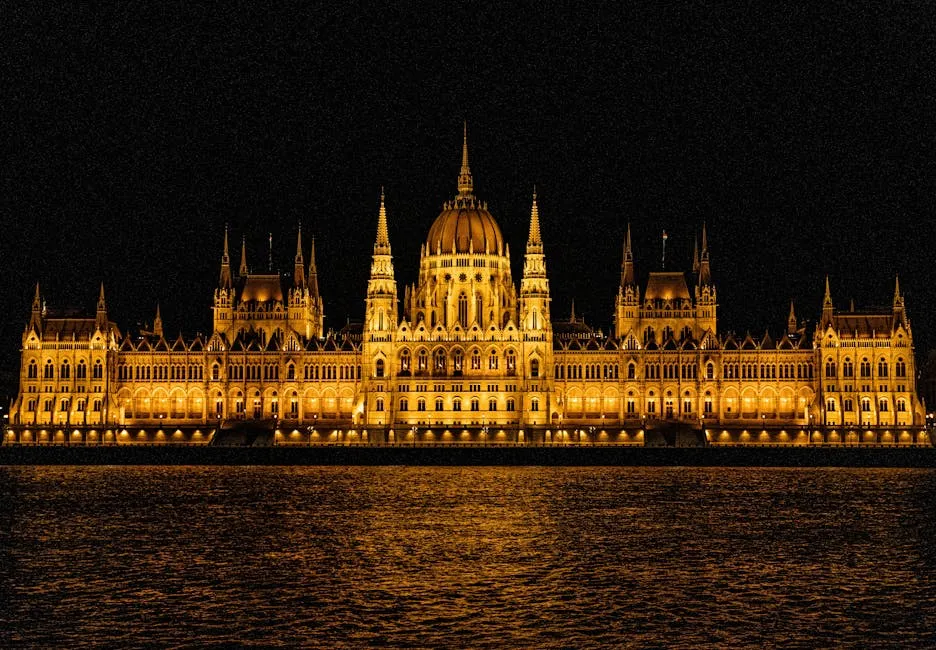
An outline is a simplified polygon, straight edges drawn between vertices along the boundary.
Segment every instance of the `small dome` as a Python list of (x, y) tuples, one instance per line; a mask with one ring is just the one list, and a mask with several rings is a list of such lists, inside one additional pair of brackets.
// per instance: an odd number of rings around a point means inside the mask
[(486, 205), (471, 196), (457, 198), (446, 205), (431, 227), (427, 238), (428, 254), (434, 254), (440, 249), (444, 254), (477, 253), (488, 253), (495, 254), (503, 250), (503, 238), (497, 222), (487, 209)]

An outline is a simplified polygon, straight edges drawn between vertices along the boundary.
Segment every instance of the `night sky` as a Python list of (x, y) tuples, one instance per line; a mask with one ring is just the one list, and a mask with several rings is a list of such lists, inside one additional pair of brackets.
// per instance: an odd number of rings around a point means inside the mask
[(225, 223), (230, 225), (235, 269), (242, 234), (253, 270), (267, 268), (267, 233), (273, 233), (274, 267), (290, 273), (299, 221), (307, 238), (314, 234), (327, 328), (362, 316), (381, 185), (385, 189), (399, 291), (417, 276), (419, 245), (445, 201), (455, 197), (463, 120), (467, 120), (476, 196), (487, 201), (511, 246), (515, 282), (519, 283), (533, 185), (537, 188), (555, 318), (567, 317), (573, 297), (577, 314), (607, 332), (619, 279), (623, 233), (631, 222), (639, 278), (660, 267), (661, 232), (667, 230), (667, 269), (689, 269), (693, 239), (706, 222), (723, 331), (781, 332), (791, 297), (804, 320), (818, 317), (826, 273), (838, 306), (889, 306), (898, 272), (920, 354), (936, 343), (936, 295), (932, 256), (936, 186), (936, 12), (932, 3), (801, 3), (785, 8), (768, 3), (730, 3), (728, 8), (684, 3), (577, 3), (566, 11), (533, 3), (448, 4), (444, 14), (433, 3), (344, 8), (345, 3), (301, 3), (292, 11), (269, 13), (265, 3), (247, 2), (221, 10), (208, 3), (124, 3), (40, 7), (40, 3), (15, 3), (5, 9), (0, 34), (0, 195), (2, 295), (0, 362), (7, 373), (17, 370), (20, 340), (37, 280), (50, 306), (92, 309), (103, 279), (110, 313), (123, 331), (151, 318), (160, 302), (167, 336), (208, 332)]

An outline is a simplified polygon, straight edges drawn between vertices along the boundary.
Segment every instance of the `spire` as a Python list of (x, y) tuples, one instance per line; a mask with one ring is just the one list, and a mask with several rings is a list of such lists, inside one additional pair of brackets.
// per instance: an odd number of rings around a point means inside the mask
[(626, 232), (623, 255), (621, 282), (621, 288), (635, 284), (635, 277), (633, 260), (630, 223), (628, 223)]
[(378, 221), (377, 233), (374, 248), (375, 254), (389, 254), (390, 250), (390, 246), (388, 232), (387, 217), (386, 213), (384, 188), (381, 187), (380, 203)]
[(575, 311), (575, 306), (574, 299), (573, 297), (571, 304), (570, 322), (575, 322), (576, 318)]
[(294, 286), (301, 289), (305, 287), (305, 270), (302, 249), (302, 239), (301, 222), (298, 228), (296, 253), (294, 267)]
[(246, 255), (246, 244), (245, 237), (242, 237), (241, 258), (239, 270), (239, 276), (244, 277), (248, 274)]
[(310, 251), (310, 259), (308, 273), (308, 280), (307, 284), (310, 296), (315, 299), (318, 295), (317, 271), (315, 253), (315, 239), (313, 236)]
[(226, 224), (225, 229), (223, 251), (222, 255), (221, 266), (219, 281), (219, 286), (222, 288), (230, 288), (232, 284), (231, 278), (229, 250), (228, 233), (228, 228)]
[(794, 309), (794, 303), (791, 298), (787, 326), (787, 330), (788, 334), (794, 334), (797, 330), (797, 322)]
[(830, 289), (829, 278), (826, 274), (825, 283), (825, 292), (824, 297), (823, 308), (832, 308), (832, 302)]
[(99, 298), (98, 298), (96, 310), (96, 327), (102, 332), (106, 330), (108, 323), (107, 310), (106, 306), (103, 281), (100, 286)]
[(900, 291), (899, 278), (898, 274), (895, 278), (894, 303), (895, 307), (896, 306), (903, 303), (903, 298)]
[(701, 248), (699, 263), (699, 268), (698, 283), (701, 285), (707, 285), (711, 286), (712, 282), (710, 266), (710, 260), (707, 242), (707, 230), (706, 225), (703, 221)]
[(155, 316), (153, 324), (153, 333), (159, 337), (163, 337), (163, 323), (161, 318), (160, 307), (158, 303), (157, 303)]
[(468, 161), (467, 128), (467, 121), (464, 121), (463, 138), (462, 161), (460, 173), (458, 179), (458, 185), (459, 197), (467, 197), (472, 195), (473, 191), (473, 182)]
[(38, 281), (36, 285), (34, 298), (32, 303), (29, 327), (37, 330), (37, 331), (41, 330), (43, 311), (42, 301), (40, 295), (40, 287)]
[(542, 252), (542, 242), (540, 230), (540, 225), (538, 212), (537, 197), (535, 186), (534, 185), (531, 212), (529, 236), (527, 246), (527, 252)]
[(700, 265), (698, 246), (698, 239), (695, 239), (693, 243), (692, 268), (692, 272), (698, 274)]

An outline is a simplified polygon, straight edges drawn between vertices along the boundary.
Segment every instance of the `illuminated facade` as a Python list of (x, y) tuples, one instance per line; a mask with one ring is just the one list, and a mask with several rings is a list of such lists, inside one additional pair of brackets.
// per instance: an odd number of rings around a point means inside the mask
[(649, 433), (675, 427), (695, 431), (708, 444), (928, 444), (922, 406), (916, 395), (912, 333), (898, 284), (889, 311), (872, 313), (834, 310), (827, 281), (822, 313), (814, 333), (799, 327), (792, 305), (783, 335), (741, 338), (717, 332), (716, 295), (705, 229), (690, 272), (651, 272), (644, 288), (637, 285), (629, 227), (624, 243), (620, 285), (614, 301), (614, 332), (606, 335), (575, 318), (554, 319), (535, 192), (519, 290), (511, 277), (510, 249), (487, 205), (475, 197), (465, 138), (456, 197), (445, 205), (421, 247), (418, 282), (404, 288), (400, 309), (384, 198), (381, 194), (363, 325), (326, 333), (313, 242), (307, 264), (299, 232), (292, 276), (249, 273), (244, 246), (237, 275), (233, 272), (225, 233), (210, 337), (165, 339), (158, 313), (151, 332), (123, 333), (109, 320), (102, 286), (95, 318), (53, 317), (46, 313), (37, 287), (29, 323), (23, 335), (20, 388), (5, 443), (206, 443), (219, 431), (248, 422), (274, 430), (278, 444), (371, 443), (651, 444)]

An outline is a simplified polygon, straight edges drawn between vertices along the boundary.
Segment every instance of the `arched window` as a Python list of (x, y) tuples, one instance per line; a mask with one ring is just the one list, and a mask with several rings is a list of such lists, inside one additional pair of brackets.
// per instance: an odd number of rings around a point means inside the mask
[(385, 364), (383, 359), (377, 359), (375, 363), (375, 377), (380, 378), (384, 377)]
[(460, 293), (458, 300), (458, 321), (464, 329), (466, 328), (468, 323), (468, 298), (464, 293)]
[(37, 378), (38, 372), (38, 367), (36, 361), (32, 360), (28, 367), (28, 378), (33, 379)]
[(426, 411), (426, 402), (424, 398), (419, 398), (417, 402), (417, 410), (420, 411)]
[(489, 398), (488, 406), (488, 410), (491, 411), (496, 411), (497, 409), (497, 403), (496, 398)]
[(407, 411), (408, 409), (408, 401), (406, 397), (400, 399), (399, 404), (399, 410), (402, 411)]
[(479, 350), (476, 349), (472, 351), (470, 366), (472, 370), (481, 370), (481, 355)]
[(706, 365), (706, 378), (710, 380), (715, 378), (714, 377), (714, 366), (711, 362)]
[(515, 410), (515, 402), (513, 398), (508, 398), (506, 402), (506, 410), (511, 412)]
[(498, 358), (496, 352), (492, 351), (489, 357), (489, 370), (496, 370), (498, 367)]
[(290, 363), (287, 366), (287, 380), (294, 380), (296, 377), (295, 368), (294, 364)]
[(825, 365), (825, 374), (827, 378), (834, 378), (836, 375), (836, 365), (834, 361), (830, 358)]
[(411, 365), (411, 358), (410, 351), (406, 349), (401, 352), (400, 361), (400, 374), (408, 376), (410, 371)]
[(888, 377), (888, 365), (886, 360), (882, 357), (879, 361), (878, 366), (878, 376), (884, 378)]
[(516, 373), (516, 359), (515, 354), (512, 350), (508, 350), (506, 354), (506, 363), (508, 376)]
[(418, 352), (417, 368), (417, 372), (421, 373), (425, 373), (428, 369), (428, 354), (427, 350), (423, 349)]
[(86, 363), (83, 358), (76, 367), (76, 379), (87, 379), (87, 367)]
[(863, 358), (860, 367), (860, 375), (863, 379), (871, 376), (871, 365), (867, 358)]
[(53, 364), (51, 360), (47, 360), (44, 369), (44, 375), (43, 375), (45, 379), (50, 379), (54, 378), (54, 368)]
[(433, 356), (433, 373), (440, 375), (445, 373), (446, 369), (446, 357), (444, 349), (437, 349)]
[(470, 407), (471, 411), (479, 411), (480, 409), (480, 404), (479, 399), (475, 397), (471, 399), (470, 403)]
[(452, 408), (453, 411), (461, 411), (461, 399), (457, 397), (453, 399)]
[(827, 400), (826, 408), (827, 412), (834, 412), (836, 411), (835, 404), (835, 399), (831, 398)]
[(535, 412), (539, 411), (539, 399), (537, 398), (532, 398), (531, 401), (530, 406), (530, 411)]
[(902, 358), (898, 358), (898, 359), (895, 365), (895, 376), (900, 378), (906, 377), (906, 364)]
[(530, 363), (530, 376), (535, 378), (539, 377), (539, 360), (533, 358)]
[(70, 379), (70, 368), (68, 360), (64, 360), (61, 365), (60, 374), (60, 379)]
[(850, 378), (854, 376), (854, 371), (853, 364), (850, 358), (846, 358), (843, 363), (843, 377)]
[(443, 399), (441, 397), (437, 397), (435, 401), (435, 410), (438, 411), (442, 411), (444, 407)]
[(382, 398), (377, 398), (376, 401), (376, 405), (375, 410), (380, 412), (384, 411), (384, 399)]
[(453, 353), (453, 371), (457, 374), (461, 374), (463, 368), (464, 358), (464, 354), (462, 350), (456, 349)]
[(861, 412), (871, 412), (871, 403), (869, 398), (866, 397), (861, 399)]
[(480, 293), (476, 295), (476, 319), (479, 326), (483, 327), (483, 298)]
[[(213, 381), (217, 381), (219, 380), (220, 372), (219, 366), (217, 364), (213, 364), (212, 369), (212, 379)], [(290, 365), (290, 369), (292, 368)]]
[(632, 362), (628, 364), (627, 379), (635, 379), (636, 375), (636, 365)]

